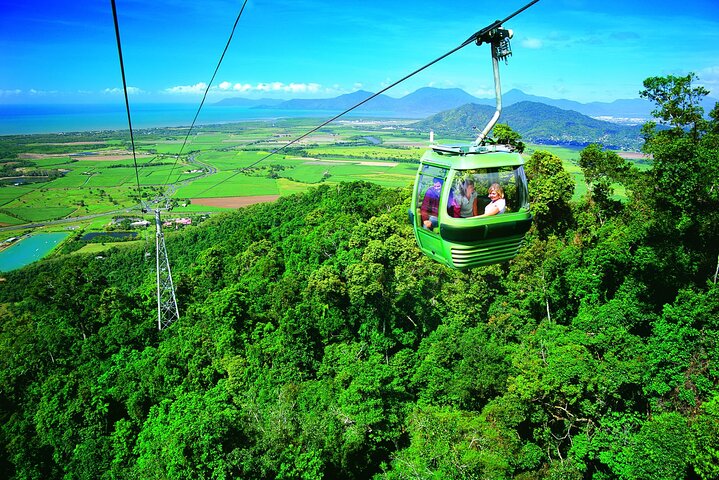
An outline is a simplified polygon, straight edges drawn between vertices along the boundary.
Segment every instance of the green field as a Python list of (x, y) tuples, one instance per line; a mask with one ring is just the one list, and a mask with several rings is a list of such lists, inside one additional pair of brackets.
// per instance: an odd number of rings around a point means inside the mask
[(0, 211), (0, 223), (10, 225), (18, 225), (22, 224), (26, 222), (14, 216), (11, 216), (7, 214)]
[(178, 188), (177, 195), (184, 198), (208, 198), (227, 197), (248, 196), (275, 195), (279, 194), (275, 180), (265, 178), (249, 176), (243, 173), (227, 171), (228, 172), (220, 172), (215, 175), (196, 180), (186, 186)]
[[(73, 253), (76, 254), (98, 254), (113, 248), (128, 248), (149, 245), (149, 242), (144, 240), (138, 240), (134, 241), (130, 241), (111, 243), (89, 243)], [(154, 248), (153, 244), (152, 248)]]
[[(287, 144), (316, 126), (316, 119), (290, 119), (271, 122), (256, 121), (238, 124), (199, 128), (190, 135), (180, 155), (187, 129), (178, 128), (136, 133), (134, 160), (127, 139), (109, 139), (107, 133), (85, 143), (71, 142), (59, 135), (42, 137), (45, 142), (25, 142), (16, 157), (33, 166), (25, 169), (54, 173), (57, 178), (47, 181), (16, 186), (12, 184), (0, 187), (0, 225), (20, 227), (24, 224), (77, 218), (77, 227), (92, 230), (104, 230), (113, 217), (127, 215), (139, 218), (140, 196), (145, 205), (159, 198), (169, 197), (174, 205), (173, 215), (195, 215), (222, 210), (193, 203), (192, 199), (291, 195), (321, 184), (367, 180), (388, 187), (406, 187), (414, 181), (418, 161), (429, 141), (406, 127), (410, 122), (388, 120), (380, 122), (341, 121), (323, 128), (292, 144)], [(560, 157), (576, 183), (575, 200), (587, 192), (579, 165), (579, 149), (566, 147), (528, 145), (525, 157), (537, 150), (546, 150)], [(12, 145), (15, 152), (19, 151), (13, 136), (0, 137), (0, 144)], [(467, 139), (440, 139), (444, 143), (461, 143)]]

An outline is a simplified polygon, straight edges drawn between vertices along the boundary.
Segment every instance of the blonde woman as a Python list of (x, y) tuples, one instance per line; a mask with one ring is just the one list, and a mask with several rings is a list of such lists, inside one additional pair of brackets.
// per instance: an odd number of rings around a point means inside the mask
[(480, 217), (485, 217), (504, 213), (506, 209), (506, 202), (503, 188), (498, 183), (494, 183), (489, 187), (488, 195), (490, 202), (485, 208), (484, 214), (480, 215)]

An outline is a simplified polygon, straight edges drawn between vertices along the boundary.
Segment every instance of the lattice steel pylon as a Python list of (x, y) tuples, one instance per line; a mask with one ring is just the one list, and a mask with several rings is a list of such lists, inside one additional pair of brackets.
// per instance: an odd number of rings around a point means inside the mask
[(161, 330), (180, 318), (176, 300), (174, 287), (162, 229), (162, 224), (160, 218), (160, 209), (155, 209), (156, 229), (156, 249), (157, 283), (158, 323), (158, 329)]

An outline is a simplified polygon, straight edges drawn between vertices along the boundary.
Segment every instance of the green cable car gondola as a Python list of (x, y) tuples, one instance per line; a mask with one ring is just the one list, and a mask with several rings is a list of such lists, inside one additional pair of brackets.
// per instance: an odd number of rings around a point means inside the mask
[(497, 108), (495, 114), (473, 144), (456, 146), (433, 145), (422, 157), (417, 173), (409, 215), (419, 248), (430, 257), (452, 268), (465, 269), (506, 261), (515, 257), (531, 224), (532, 216), (529, 210), (528, 190), (521, 154), (509, 145), (487, 145), (485, 139), (501, 115), (501, 90), (499, 76), (498, 60), (507, 58), (511, 53), (509, 42), (512, 32), (498, 27), (477, 39), (477, 44), (491, 43)]

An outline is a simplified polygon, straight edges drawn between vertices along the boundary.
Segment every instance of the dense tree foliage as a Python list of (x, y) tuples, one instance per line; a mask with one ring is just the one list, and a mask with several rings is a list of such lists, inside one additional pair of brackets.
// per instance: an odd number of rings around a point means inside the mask
[(492, 132), (498, 144), (510, 145), (516, 149), (520, 153), (524, 152), (525, 146), (521, 139), (521, 135), (510, 128), (509, 125), (500, 123), (494, 126)]
[[(582, 151), (580, 163), (590, 188), (584, 200), (571, 203), (572, 181), (559, 160), (548, 152), (536, 152), (526, 164), (536, 221), (519, 256), (511, 262), (457, 273), (420, 255), (405, 219), (411, 190), (390, 190), (368, 183), (324, 185), (309, 192), (211, 218), (200, 226), (166, 234), (181, 311), (180, 320), (161, 332), (156, 328), (154, 262), (145, 260), (144, 250), (115, 249), (103, 257), (66, 255), (6, 274), (0, 286), (0, 468), (12, 479), (218, 478), (325, 478), (710, 479), (719, 476), (719, 292), (716, 282), (719, 212), (717, 114), (706, 119), (672, 114), (677, 128), (646, 127), (647, 151), (655, 158), (653, 167), (643, 173), (595, 144)], [(622, 187), (628, 199), (620, 204), (611, 194)], [(658, 108), (674, 108), (655, 91)], [(660, 82), (645, 85), (649, 91), (671, 88)]]

